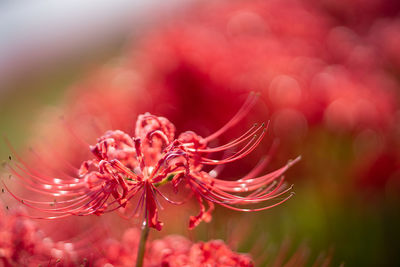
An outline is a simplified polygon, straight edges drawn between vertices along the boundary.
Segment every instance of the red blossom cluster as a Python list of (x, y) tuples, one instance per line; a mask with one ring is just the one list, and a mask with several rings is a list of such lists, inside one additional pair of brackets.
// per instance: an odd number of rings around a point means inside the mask
[(0, 208), (0, 266), (37, 266), (41, 264), (44, 266), (73, 266), (83, 262), (78, 261), (79, 256), (75, 249), (75, 244), (67, 242), (55, 242), (44, 234), (38, 227), (34, 221), (26, 217), (26, 213), (21, 210), (12, 211), (6, 211)]
[[(255, 266), (254, 260), (247, 254), (242, 254), (232, 251), (230, 247), (221, 240), (213, 240), (206, 242), (193, 242), (183, 236), (175, 235), (170, 235), (160, 239), (153, 240), (147, 244), (144, 266), (151, 267), (156, 267), (160, 266), (167, 267), (202, 267), (206, 266), (225, 267), (231, 266), (244, 267)], [(263, 261), (263, 266), (277, 266), (298, 267), (311, 265), (316, 267), (330, 266), (332, 258), (332, 253), (321, 253), (315, 260), (311, 260), (310, 250), (308, 246), (304, 244), (300, 245), (297, 249), (293, 250), (290, 242), (286, 240), (272, 251), (264, 247), (257, 248), (261, 253), (257, 257), (257, 262), (260, 266)], [(127, 266), (136, 261), (137, 244), (137, 240), (140, 234), (138, 229), (134, 228), (130, 228), (125, 231), (121, 241), (111, 238), (102, 242), (99, 249), (100, 255), (95, 262), (93, 266), (103, 266), (108, 263), (114, 266)]]
[[(126, 229), (121, 242), (110, 238), (104, 238), (97, 243), (92, 243), (87, 240), (82, 240), (78, 242), (56, 242), (44, 234), (32, 220), (26, 217), (25, 211), (6, 211), (0, 209), (0, 266), (86, 266), (105, 266), (109, 264), (116, 266), (131, 266), (136, 260), (140, 232), (135, 228)], [(145, 266), (218, 266), (222, 267), (233, 266), (240, 266), (247, 267), (254, 265), (249, 255), (234, 253), (224, 242), (218, 240), (194, 243), (183, 237), (175, 235), (147, 243)]]
[[(163, 238), (151, 241), (147, 245), (145, 257), (144, 266), (152, 267), (160, 266), (167, 267), (190, 266), (194, 267), (207, 266), (213, 266), (226, 267), (230, 266), (247, 267), (254, 266), (252, 259), (248, 255), (235, 253), (222, 241), (216, 240), (194, 243), (184, 237), (176, 235), (171, 235)], [(127, 266), (136, 261), (137, 245), (137, 241), (140, 235), (138, 229), (132, 228), (125, 231), (121, 242), (111, 239), (105, 241), (102, 245), (104, 251), (100, 257), (96, 260), (94, 266), (103, 266), (108, 263), (114, 266)]]
[[(144, 41), (143, 50), (138, 57), (144, 65), (148, 65), (143, 74), (145, 78), (144, 85), (156, 98), (165, 99), (171, 106), (158, 107), (174, 121), (186, 120), (175, 111), (187, 110), (192, 118), (197, 119), (207, 105), (206, 112), (218, 120), (223, 114), (222, 109), (229, 110), (234, 108), (240, 95), (251, 90), (259, 91), (268, 108), (260, 111), (271, 116), (275, 132), (280, 136), (295, 131), (301, 135), (305, 135), (309, 126), (324, 124), (334, 130), (341, 129), (349, 131), (371, 128), (376, 129), (387, 128), (393, 121), (396, 104), (394, 100), (397, 96), (392, 79), (384, 74), (379, 63), (379, 54), (351, 29), (338, 25), (315, 6), (302, 1), (294, 0), (276, 1), (239, 1), (203, 6), (197, 9), (195, 15), (185, 16)], [(210, 99), (224, 104), (207, 106)], [(195, 105), (196, 109), (188, 109), (189, 105)]]

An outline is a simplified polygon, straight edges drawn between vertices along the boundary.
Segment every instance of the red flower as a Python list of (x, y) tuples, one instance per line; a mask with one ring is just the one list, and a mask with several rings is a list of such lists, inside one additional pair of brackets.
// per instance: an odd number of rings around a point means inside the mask
[[(161, 230), (163, 224), (158, 219), (158, 209), (160, 205), (156, 198), (160, 197), (173, 204), (181, 204), (168, 198), (157, 188), (169, 183), (177, 192), (179, 183), (190, 189), (197, 200), (201, 209), (199, 214), (190, 218), (189, 228), (193, 228), (203, 221), (210, 221), (214, 203), (236, 210), (247, 211), (255, 211), (264, 210), (277, 205), (290, 198), (292, 194), (278, 200), (277, 198), (289, 192), (291, 188), (284, 188), (282, 174), (298, 159), (271, 173), (259, 177), (255, 177), (263, 168), (266, 161), (263, 161), (245, 177), (235, 181), (226, 181), (217, 178), (217, 169), (206, 173), (204, 166), (219, 166), (239, 160), (254, 150), (264, 137), (266, 129), (264, 124), (254, 126), (241, 136), (227, 144), (216, 147), (209, 147), (209, 143), (217, 139), (220, 135), (244, 118), (258, 97), (252, 93), (237, 114), (223, 127), (212, 135), (204, 138), (191, 131), (184, 132), (176, 139), (174, 125), (165, 118), (152, 115), (148, 113), (138, 116), (134, 138), (119, 130), (108, 131), (97, 140), (97, 144), (89, 148), (95, 158), (83, 162), (77, 174), (79, 177), (52, 178), (41, 174), (21, 161), (23, 167), (17, 163), (10, 167), (11, 172), (22, 180), (24, 186), (32, 191), (55, 197), (66, 197), (66, 199), (45, 202), (28, 200), (12, 195), (18, 200), (29, 206), (53, 215), (45, 217), (51, 219), (74, 215), (83, 216), (93, 214), (99, 215), (125, 207), (133, 197), (139, 196), (138, 204), (132, 215), (137, 216), (143, 212), (149, 226)], [(222, 152), (226, 156), (221, 159), (215, 159), (211, 155)], [(253, 207), (253, 204), (262, 203), (262, 207)], [(203, 203), (208, 203), (208, 211)], [(275, 199), (272, 204), (267, 202)]]
[(67, 242), (55, 242), (49, 237), (45, 236), (43, 232), (38, 228), (35, 222), (25, 217), (25, 212), (19, 210), (6, 212), (0, 207), (0, 266), (37, 266), (41, 264), (45, 264), (45, 266), (74, 266), (79, 265), (80, 261), (77, 252), (73, 243)]
[[(237, 266), (246, 267), (255, 266), (250, 256), (245, 254), (240, 254), (233, 251), (221, 240), (213, 240), (206, 242), (202, 242), (194, 243), (183, 236), (175, 235), (171, 235), (160, 239), (154, 240), (148, 243), (145, 256), (144, 266), (163, 266), (167, 267), (184, 266)], [(106, 240), (100, 244), (100, 250), (105, 252), (94, 262), (94, 266), (103, 266), (108, 263), (114, 266), (130, 266), (136, 261), (137, 247), (137, 240), (140, 235), (138, 229), (130, 228), (124, 234), (121, 242), (113, 239)]]
[(221, 240), (213, 240), (208, 242), (200, 242), (192, 245), (188, 251), (181, 252), (179, 251), (171, 251), (171, 253), (165, 255), (162, 260), (162, 266), (168, 267), (189, 266), (197, 267), (204, 266), (217, 266), (226, 267), (231, 266), (250, 267), (254, 266), (254, 265), (250, 257), (232, 252), (230, 248)]

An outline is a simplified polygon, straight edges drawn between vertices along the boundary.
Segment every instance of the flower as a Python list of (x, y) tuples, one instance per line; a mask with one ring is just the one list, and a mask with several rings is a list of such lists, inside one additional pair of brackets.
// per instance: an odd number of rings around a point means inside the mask
[[(236, 266), (249, 267), (254, 265), (250, 255), (237, 253), (233, 251), (221, 240), (213, 240), (206, 242), (199, 242), (195, 243), (182, 236), (176, 235), (170, 235), (161, 239), (157, 239), (152, 241), (147, 244), (145, 257), (144, 266), (167, 266), (171, 267), (180, 266)], [(137, 241), (140, 235), (138, 229), (134, 228), (130, 228), (125, 231), (121, 241), (113, 239), (108, 239), (101, 243), (99, 248), (100, 254), (93, 264), (95, 266), (103, 266), (108, 263), (114, 266), (131, 266), (136, 261), (137, 249)]]
[(24, 211), (20, 209), (14, 211), (6, 212), (1, 207), (0, 212), (0, 266), (37, 266), (44, 263), (48, 266), (58, 265), (56, 266), (71, 266), (79, 264), (78, 254), (73, 244), (68, 242), (55, 242), (44, 234), (38, 227), (35, 222), (26, 217)]
[[(143, 214), (149, 227), (161, 230), (163, 223), (158, 220), (159, 198), (176, 205), (181, 203), (170, 199), (158, 188), (170, 183), (177, 193), (180, 184), (189, 189), (200, 205), (200, 214), (190, 217), (189, 228), (192, 229), (202, 221), (210, 222), (215, 203), (234, 210), (247, 211), (258, 211), (268, 209), (289, 199), (292, 195), (285, 196), (292, 189), (284, 187), (283, 173), (300, 158), (290, 162), (276, 171), (257, 177), (267, 161), (262, 161), (247, 175), (235, 181), (217, 179), (218, 170), (205, 171), (204, 166), (221, 166), (241, 159), (254, 150), (265, 136), (266, 124), (254, 125), (241, 136), (226, 144), (214, 147), (208, 145), (243, 119), (257, 100), (257, 94), (251, 94), (236, 115), (218, 131), (204, 138), (191, 131), (182, 132), (176, 139), (174, 125), (164, 117), (160, 117), (147, 113), (139, 116), (136, 123), (135, 136), (133, 137), (120, 130), (108, 131), (98, 139), (96, 144), (89, 147), (94, 158), (84, 161), (74, 177), (69, 177), (65, 174), (60, 179), (39, 173), (25, 163), (17, 156), (20, 162), (9, 166), (11, 173), (21, 179), (25, 187), (31, 191), (57, 198), (52, 201), (35, 201), (22, 198), (11, 192), (15, 198), (26, 205), (52, 215), (41, 217), (51, 219), (75, 215), (82, 216), (94, 214), (99, 215), (126, 207), (137, 195), (139, 199), (132, 216)], [(227, 156), (216, 160), (212, 155), (222, 153)], [(260, 202), (262, 207), (252, 207)], [(267, 201), (276, 201), (271, 204)], [(278, 198), (284, 196), (283, 200)], [(62, 197), (61, 201), (56, 199)]]
[[(156, 239), (147, 243), (144, 266), (166, 266), (170, 267), (187, 266), (193, 267), (208, 266), (215, 266), (219, 267), (236, 266), (245, 267), (256, 266), (331, 266), (333, 253), (332, 250), (325, 252), (323, 251), (317, 254), (317, 258), (313, 258), (311, 248), (305, 243), (300, 244), (297, 248), (293, 246), (293, 242), (288, 239), (284, 240), (281, 244), (270, 244), (266, 247), (264, 246), (260, 247), (255, 244), (250, 254), (244, 254), (236, 252), (235, 246), (227, 242), (220, 240), (211, 240), (203, 242), (194, 242), (180, 235), (169, 235), (160, 239)], [(129, 228), (123, 233), (122, 240), (118, 240), (111, 238), (105, 240), (99, 244), (99, 255), (90, 266), (103, 266), (108, 263), (114, 266), (131, 266), (136, 261), (137, 249), (137, 241), (140, 235), (140, 231), (135, 228)]]
[(249, 256), (243, 254), (239, 254), (232, 251), (223, 241), (219, 240), (214, 240), (206, 242), (199, 242), (191, 245), (186, 251), (172, 250), (168, 253), (164, 253), (161, 264), (164, 266), (174, 267), (183, 266), (191, 266), (195, 267), (206, 266), (234, 266), (249, 267), (254, 266), (253, 262)]

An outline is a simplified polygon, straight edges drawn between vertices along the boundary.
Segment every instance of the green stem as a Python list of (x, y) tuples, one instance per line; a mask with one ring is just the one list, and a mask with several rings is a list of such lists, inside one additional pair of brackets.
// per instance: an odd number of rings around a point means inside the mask
[(157, 183), (154, 183), (154, 186), (157, 187), (161, 186), (167, 183), (168, 182), (172, 181), (172, 180), (176, 174), (177, 173), (172, 173), (170, 174), (165, 178), (161, 181)]
[(148, 226), (146, 218), (145, 218), (142, 224), (141, 231), (141, 235), (139, 243), (137, 258), (136, 263), (136, 267), (142, 267), (143, 265), (144, 256), (146, 247), (146, 242), (148, 238), (149, 232), (149, 226)]

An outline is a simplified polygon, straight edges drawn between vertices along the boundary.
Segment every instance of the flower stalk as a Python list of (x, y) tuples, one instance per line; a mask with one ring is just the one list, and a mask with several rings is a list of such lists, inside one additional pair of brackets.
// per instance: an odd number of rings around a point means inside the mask
[(136, 262), (136, 267), (142, 267), (143, 265), (145, 250), (150, 228), (149, 227), (146, 219), (144, 219), (142, 225), (141, 230), (141, 234), (139, 242), (137, 257)]

